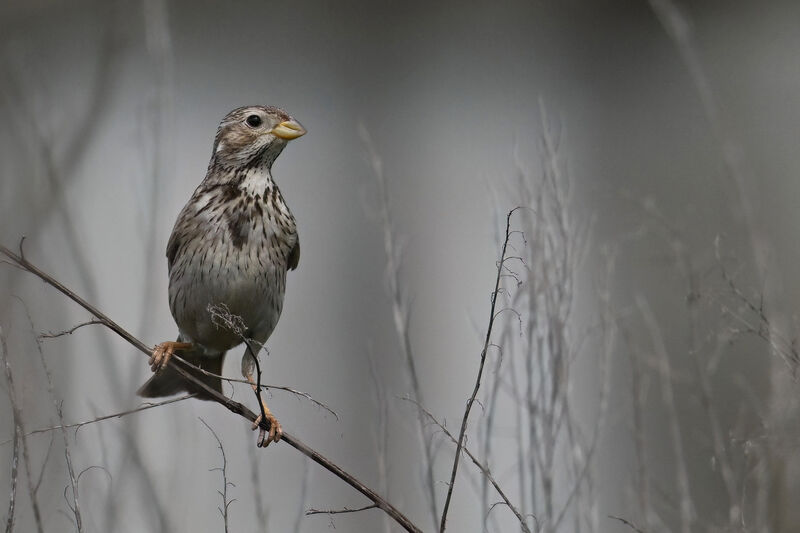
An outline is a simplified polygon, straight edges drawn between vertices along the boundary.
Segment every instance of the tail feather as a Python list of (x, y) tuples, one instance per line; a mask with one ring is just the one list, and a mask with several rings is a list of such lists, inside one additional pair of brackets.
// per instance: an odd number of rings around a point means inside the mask
[[(140, 387), (137, 393), (140, 397), (152, 398), (169, 396), (184, 392), (197, 393), (199, 399), (209, 400), (211, 399), (204, 391), (187, 380), (170, 365), (154, 374), (151, 378)], [(176, 351), (175, 354), (190, 363), (206, 371), (217, 375), (221, 375), (225, 352), (211, 355), (192, 351)], [(205, 375), (193, 369), (187, 368), (187, 371), (212, 389), (222, 394), (222, 382), (219, 378)], [(176, 361), (172, 364), (181, 364)]]

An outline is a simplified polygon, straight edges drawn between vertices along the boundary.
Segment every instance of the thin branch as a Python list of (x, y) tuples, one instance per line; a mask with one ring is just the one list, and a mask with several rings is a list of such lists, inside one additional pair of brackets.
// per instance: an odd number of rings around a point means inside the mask
[[(488, 466), (484, 464), (464, 445), (462, 449), (481, 472), (485, 479), (489, 481), (503, 501), (495, 503), (492, 507), (502, 504), (508, 507), (514, 514), (517, 518), (524, 533), (532, 533), (520, 511), (511, 502), (503, 490), (499, 485), (493, 476)], [(419, 410), (451, 440), (455, 444), (459, 443), (456, 439), (443, 424), (436, 419), (432, 414), (417, 402), (407, 399), (416, 405)], [(538, 522), (537, 518), (533, 516), (534, 521)]]
[[(412, 521), (387, 501), (352, 475), (292, 435), (284, 431), (281, 442), (285, 442), (335, 475), (366, 497), (390, 516), (407, 531), (417, 533), (422, 532)], [(47, 283), (91, 313), (106, 326), (144, 354), (149, 358), (152, 350), (140, 340), (135, 337), (95, 307), (87, 302), (70, 289), (23, 257), (14, 253), (4, 246), (0, 245), (0, 252), (18, 265)], [(242, 404), (228, 398), (211, 388), (187, 370), (173, 357), (170, 363), (177, 372), (207, 396), (232, 412), (252, 422), (256, 421), (256, 414)], [(263, 427), (269, 429), (267, 421), (262, 421)]]
[(13, 384), (13, 378), (8, 358), (6, 339), (0, 327), (0, 348), (2, 351), (2, 356), (6, 380), (8, 385), (7, 391), (11, 404), (13, 412), (14, 436), (13, 440), (14, 444), (11, 466), (11, 483), (9, 501), (9, 508), (7, 518), (6, 533), (12, 533), (14, 526), (14, 522), (18, 473), (19, 454), (20, 442), (20, 428), (18, 424), (19, 416), (19, 411), (15, 396)]
[[(34, 484), (29, 449), (25, 432), (21, 409), (17, 403), (12, 373), (8, 357), (8, 349), (4, 333), (0, 327), (0, 342), (2, 346), (2, 354), (8, 386), (8, 392), (12, 408), (14, 428), (14, 439), (12, 492), (9, 511), (13, 511), (14, 490), (16, 486), (16, 480), (19, 449), (21, 448), (28, 486), (29, 495), (35, 523), (39, 533), (43, 533), (42, 519), (37, 494), (39, 483)], [(13, 512), (9, 512), (9, 519), (13, 518)]]
[(225, 533), (228, 533), (229, 529), (228, 511), (230, 505), (236, 500), (228, 500), (228, 495), (227, 490), (229, 485), (234, 485), (227, 480), (227, 460), (224, 448), (220, 439), (214, 430), (200, 417), (198, 418), (209, 430), (216, 440), (222, 457), (222, 467), (211, 469), (212, 470), (221, 470), (223, 482), (223, 487), (222, 491), (218, 491), (223, 501), (223, 506), (218, 509), (223, 517)]
[(67, 335), (70, 335), (80, 328), (91, 325), (103, 325), (103, 322), (99, 320), (90, 320), (79, 324), (67, 330), (62, 331), (58, 332), (54, 332), (42, 333), (37, 336), (38, 339), (51, 339), (56, 338)]
[(251, 432), (250, 428), (245, 428), (248, 443), (247, 448), (248, 457), (250, 464), (249, 468), (251, 481), (253, 488), (253, 497), (255, 505), (255, 514), (257, 522), (263, 530), (267, 530), (268, 522), (268, 514), (263, 503), (263, 497), (261, 488), (260, 471), (258, 467), (258, 463), (256, 453), (258, 448), (249, 443), (249, 436)]
[(695, 513), (692, 501), (690, 484), (680, 425), (674, 397), (671, 365), (670, 358), (663, 335), (652, 310), (647, 301), (640, 295), (636, 295), (636, 303), (650, 335), (654, 350), (659, 358), (661, 366), (660, 372), (662, 395), (667, 414), (676, 462), (675, 470), (677, 489), (679, 497), (679, 507), (682, 533), (690, 533)]
[(481, 354), (479, 367), (474, 388), (471, 396), (467, 403), (461, 425), (447, 493), (441, 517), (439, 529), (440, 533), (445, 532), (447, 516), (454, 488), (460, 457), (464, 442), (469, 415), (480, 388), (482, 376), (493, 327), (496, 316), (495, 307), (502, 273), (510, 236), (510, 221), (513, 213), (520, 208), (516, 207), (507, 213), (505, 237), (498, 265), (495, 284), (491, 299), (489, 318), (484, 344)]
[(371, 509), (377, 508), (376, 504), (372, 504), (359, 508), (351, 509), (346, 507), (342, 509), (336, 509), (320, 510), (312, 508), (306, 511), (306, 516), (321, 514), (325, 514), (329, 515), (355, 513)]
[[(303, 476), (298, 504), (297, 514), (295, 520), (295, 525), (293, 531), (296, 533), (301, 533), (302, 529), (303, 520), (306, 514), (304, 511), (311, 482), (311, 478), (310, 461), (306, 458), (303, 462)], [(388, 522), (388, 517), (384, 514), (387, 520)]]
[(19, 451), (19, 427), (14, 423), (14, 444), (11, 468), (11, 484), (9, 500), (9, 507), (7, 519), (6, 533), (12, 533), (14, 526), (14, 518), (18, 473)]
[(607, 515), (607, 517), (611, 519), (616, 520), (627, 526), (631, 529), (637, 533), (644, 533), (644, 532), (631, 522), (623, 518), (612, 515)]
[[(79, 501), (78, 479), (75, 474), (70, 449), (68, 436), (65, 428), (61, 427), (61, 431), (64, 444), (64, 452), (67, 469), (70, 480), (72, 495), (72, 504), (70, 507), (74, 515), (76, 527), (79, 533), (82, 533), (83, 527)], [(53, 403), (59, 421), (64, 427), (63, 408), (62, 402), (59, 402), (56, 396), (51, 375), (40, 346), (37, 342), (37, 347), (47, 380), (48, 388), (48, 392)], [(65, 499), (66, 497), (66, 487), (65, 489)]]
[[(87, 421), (63, 425), (59, 425), (33, 430), (24, 434), (26, 436), (43, 433), (47, 433), (56, 430), (75, 428), (79, 429), (84, 426), (115, 418), (121, 418), (127, 415), (174, 403), (180, 402), (196, 396), (196, 394), (192, 393), (156, 403), (147, 403), (141, 407), (112, 414), (101, 416)], [(0, 442), (0, 446), (8, 444), (13, 439), (9, 439), (4, 441)]]

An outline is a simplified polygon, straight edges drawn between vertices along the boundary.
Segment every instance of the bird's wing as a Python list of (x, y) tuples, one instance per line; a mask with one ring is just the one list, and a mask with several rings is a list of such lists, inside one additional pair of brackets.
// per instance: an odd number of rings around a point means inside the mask
[(181, 232), (173, 230), (169, 238), (166, 252), (166, 256), (168, 261), (168, 270), (171, 271), (174, 262), (178, 251), (181, 245), (181, 242), (179, 238), (179, 235)]
[(298, 237), (293, 248), (291, 250), (288, 259), (288, 268), (291, 270), (295, 270), (299, 263), (300, 254), (300, 250), (299, 237)]

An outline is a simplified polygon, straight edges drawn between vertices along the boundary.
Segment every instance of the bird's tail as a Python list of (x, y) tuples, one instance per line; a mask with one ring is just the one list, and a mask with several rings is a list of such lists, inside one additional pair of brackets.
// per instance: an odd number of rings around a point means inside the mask
[[(208, 400), (212, 399), (199, 388), (184, 378), (173, 366), (182, 364), (175, 360), (172, 364), (154, 374), (150, 379), (141, 386), (137, 392), (139, 396), (150, 398), (169, 396), (182, 392), (197, 393), (199, 399)], [(175, 354), (190, 363), (210, 373), (221, 375), (225, 352), (210, 354), (202, 352), (199, 347), (188, 351), (176, 350)], [(222, 394), (222, 383), (220, 378), (207, 375), (187, 367), (187, 371), (212, 389)]]

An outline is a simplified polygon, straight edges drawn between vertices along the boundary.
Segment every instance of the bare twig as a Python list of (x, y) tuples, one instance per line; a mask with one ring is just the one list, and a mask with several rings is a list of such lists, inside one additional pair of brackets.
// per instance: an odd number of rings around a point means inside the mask
[[(79, 501), (78, 479), (74, 470), (66, 428), (62, 427), (61, 431), (64, 444), (64, 453), (69, 476), (72, 495), (72, 504), (70, 507), (74, 515), (76, 527), (79, 533), (82, 533), (83, 527)], [(60, 425), (64, 427), (63, 408), (62, 404), (56, 397), (51, 374), (46, 364), (43, 352), (41, 351), (41, 347), (37, 345), (42, 364), (46, 375), (48, 386), (48, 391), (54, 406)]]
[(13, 528), (14, 505), (16, 490), (19, 454), (21, 449), (34, 519), (38, 532), (43, 533), (42, 518), (37, 495), (39, 483), (34, 483), (29, 450), (25, 433), (21, 409), (17, 403), (12, 371), (8, 357), (7, 340), (1, 327), (0, 329), (0, 346), (8, 387), (8, 393), (12, 410), (14, 428), (12, 470), (12, 487), (9, 506), (8, 525)]
[(90, 320), (85, 322), (78, 324), (70, 329), (58, 332), (54, 332), (42, 333), (38, 335), (37, 339), (51, 339), (56, 338), (67, 335), (70, 335), (80, 328), (91, 325), (103, 325), (102, 321), (96, 320)]
[[(499, 485), (493, 476), (488, 466), (484, 464), (463, 444), (462, 450), (472, 461), (475, 466), (480, 470), (484, 478), (491, 484), (503, 501), (501, 503), (510, 509), (518, 519), (520, 526), (525, 533), (532, 533), (524, 518), (516, 506), (511, 503), (505, 492)], [(415, 404), (417, 408), (455, 444), (459, 444), (457, 440), (447, 428), (433, 416), (430, 412), (417, 402), (407, 399)], [(534, 520), (538, 526), (538, 521), (536, 517), (532, 516)], [(492, 507), (496, 506), (496, 503)]]
[(13, 439), (14, 445), (11, 466), (11, 483), (9, 499), (9, 506), (7, 518), (6, 533), (12, 533), (14, 526), (14, 522), (16, 499), (16, 494), (18, 475), (19, 452), (20, 444), (20, 429), (18, 422), (21, 418), (19, 415), (19, 409), (16, 400), (13, 383), (13, 376), (8, 358), (6, 338), (0, 326), (0, 348), (2, 351), (2, 356), (6, 380), (8, 385), (7, 391), (13, 412), (14, 435)]
[[(121, 418), (125, 416), (158, 407), (183, 401), (197, 395), (193, 393), (155, 403), (147, 403), (141, 407), (116, 413), (101, 416), (87, 421), (63, 425), (59, 425), (33, 430), (24, 434), (24, 436), (51, 432), (57, 430), (75, 428), (79, 429), (84, 426), (115, 418)], [(7, 444), (13, 440), (9, 439), (4, 441), (0, 442), (0, 446)]]
[(295, 526), (293, 530), (296, 533), (301, 533), (302, 529), (303, 520), (306, 515), (305, 510), (308, 497), (309, 489), (311, 482), (311, 476), (310, 461), (306, 458), (303, 462), (303, 475), (298, 503), (297, 514), (295, 518)]
[[(371, 501), (379, 508), (388, 514), (408, 532), (422, 532), (417, 526), (390, 503), (349, 473), (292, 435), (284, 432), (281, 442), (285, 442), (344, 481)], [(117, 334), (148, 357), (151, 355), (151, 349), (107, 316), (57, 280), (24, 258), (16, 254), (4, 246), (0, 245), (0, 252), (13, 262), (52, 286), (95, 316), (105, 326)], [(208, 386), (183, 367), (174, 356), (170, 362), (174, 369), (212, 400), (220, 404), (232, 412), (252, 422), (256, 420), (256, 415), (245, 406), (226, 397)], [(265, 420), (262, 427), (269, 429)]]
[(198, 417), (198, 418), (207, 428), (214, 437), (217, 442), (222, 458), (222, 467), (210, 469), (210, 471), (221, 471), (223, 483), (223, 489), (218, 492), (222, 498), (223, 506), (218, 508), (223, 518), (224, 524), (224, 529), (225, 533), (228, 533), (229, 529), (229, 522), (228, 511), (230, 506), (235, 500), (228, 500), (228, 486), (236, 486), (227, 480), (227, 460), (224, 448), (220, 439), (216, 433), (202, 418)]
[(495, 284), (491, 299), (489, 319), (483, 348), (481, 352), (479, 368), (472, 394), (466, 405), (457, 442), (457, 446), (446, 497), (441, 517), (439, 528), (440, 533), (445, 532), (447, 516), (453, 492), (460, 458), (464, 442), (469, 415), (478, 393), (480, 386), (487, 353), (496, 316), (495, 307), (505, 260), (510, 236), (510, 223), (513, 213), (520, 208), (516, 207), (507, 213), (505, 237), (498, 264)]
[(14, 423), (14, 444), (11, 468), (11, 484), (9, 500), (9, 506), (7, 518), (6, 533), (11, 533), (14, 528), (14, 523), (16, 496), (19, 455), (19, 427)]
[(644, 533), (644, 532), (631, 522), (623, 518), (612, 515), (608, 515), (607, 514), (608, 518), (618, 521), (627, 526), (631, 529), (637, 533)]
[(256, 454), (258, 448), (249, 443), (249, 436), (251, 432), (249, 426), (244, 430), (248, 436), (248, 440), (247, 451), (250, 464), (251, 483), (253, 487), (253, 497), (255, 505), (255, 514), (258, 526), (257, 531), (266, 531), (268, 527), (268, 515), (263, 502), (263, 497), (261, 488), (260, 471), (258, 467), (258, 458)]
[(355, 513), (371, 509), (377, 508), (376, 504), (371, 504), (363, 507), (351, 509), (346, 507), (341, 509), (336, 509), (320, 510), (312, 508), (306, 511), (306, 515), (329, 514), (327, 515), (342, 514)]

